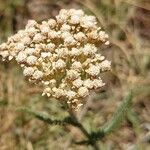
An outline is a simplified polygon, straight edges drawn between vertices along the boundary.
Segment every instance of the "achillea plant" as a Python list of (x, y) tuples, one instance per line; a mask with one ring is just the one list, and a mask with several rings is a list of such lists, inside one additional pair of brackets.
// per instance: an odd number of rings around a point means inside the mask
[(68, 10), (62, 9), (56, 19), (50, 19), (39, 24), (35, 20), (30, 20), (26, 26), (25, 30), (21, 30), (16, 34), (8, 38), (7, 42), (0, 45), (0, 54), (3, 60), (10, 60), (15, 59), (17, 62), (23, 69), (23, 74), (28, 78), (30, 82), (43, 85), (43, 96), (46, 95), (65, 102), (69, 105), (69, 110), (68, 108), (69, 115), (63, 119), (52, 119), (48, 116), (27, 108), (23, 109), (43, 121), (49, 124), (62, 125), (69, 124), (78, 128), (85, 135), (86, 139), (82, 141), (74, 142), (76, 144), (90, 145), (96, 150), (100, 149), (96, 142), (110, 133), (119, 126), (126, 115), (131, 105), (132, 95), (130, 92), (121, 105), (114, 114), (111, 120), (110, 120), (101, 128), (96, 131), (88, 132), (86, 128), (80, 123), (73, 110), (78, 110), (82, 104), (85, 98), (89, 95), (92, 90), (98, 89), (105, 85), (100, 77), (100, 73), (110, 70), (111, 63), (105, 57), (98, 53), (98, 47), (102, 45), (109, 45), (108, 36), (98, 25), (97, 19), (93, 16), (84, 15), (84, 11), (72, 9)]
[(98, 53), (98, 48), (97, 47), (103, 44), (109, 45), (108, 36), (99, 26), (95, 17), (86, 15), (82, 10), (78, 10), (72, 9), (68, 10), (62, 9), (59, 14), (55, 19), (51, 19), (44, 21), (40, 24), (33, 20), (28, 21), (28, 24), (26, 25), (25, 30), (21, 30), (16, 34), (8, 38), (7, 42), (0, 45), (0, 54), (4, 60), (8, 59), (9, 61), (15, 59), (20, 65), (23, 69), (23, 73), (29, 80), (31, 82), (42, 84), (44, 89), (42, 95), (46, 95), (60, 100), (65, 100), (69, 105), (72, 109), (78, 110), (82, 103), (85, 97), (89, 95), (91, 90), (95, 90), (105, 85), (102, 81), (100, 77), (100, 73), (109, 70), (110, 70), (111, 61), (105, 60), (105, 57)]

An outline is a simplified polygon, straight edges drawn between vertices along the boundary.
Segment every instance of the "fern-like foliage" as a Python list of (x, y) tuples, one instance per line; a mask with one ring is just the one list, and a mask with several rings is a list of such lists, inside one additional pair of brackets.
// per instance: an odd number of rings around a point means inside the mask
[(133, 97), (132, 92), (129, 92), (128, 94), (124, 99), (122, 103), (115, 113), (114, 114), (111, 120), (105, 125), (104, 126), (102, 129), (105, 135), (106, 134), (112, 133), (111, 132), (119, 127), (126, 116), (128, 111), (130, 110), (131, 106), (132, 102), (131, 104), (132, 101), (131, 101)]
[(20, 108), (19, 110), (29, 113), (31, 115), (32, 115), (38, 119), (51, 125), (59, 125), (74, 124), (75, 126), (75, 124), (72, 120), (70, 116), (66, 117), (63, 119), (52, 119), (47, 115), (43, 113), (35, 111), (35, 110), (25, 107), (24, 108)]
[(91, 134), (91, 138), (96, 140), (101, 139), (108, 134), (112, 132), (116, 129), (118, 129), (121, 124), (127, 115), (129, 110), (130, 110), (132, 102), (133, 95), (132, 92), (129, 92), (125, 98), (124, 99), (122, 103), (118, 109), (116, 111), (112, 117), (112, 119), (108, 121), (109, 122), (105, 124), (100, 130), (96, 132), (92, 132)]

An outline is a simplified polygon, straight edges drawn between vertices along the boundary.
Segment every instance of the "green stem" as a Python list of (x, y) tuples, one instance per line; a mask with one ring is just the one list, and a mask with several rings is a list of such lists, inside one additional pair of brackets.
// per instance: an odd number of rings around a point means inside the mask
[(94, 150), (99, 150), (99, 148), (96, 142), (96, 140), (93, 140), (91, 137), (90, 133), (88, 133), (88, 132), (84, 127), (78, 120), (76, 116), (70, 108), (69, 111), (70, 116), (72, 119), (73, 120), (76, 122), (76, 128), (77, 126), (80, 130), (87, 138), (88, 139), (87, 142), (85, 141), (84, 140), (82, 144), (88, 144), (92, 146)]

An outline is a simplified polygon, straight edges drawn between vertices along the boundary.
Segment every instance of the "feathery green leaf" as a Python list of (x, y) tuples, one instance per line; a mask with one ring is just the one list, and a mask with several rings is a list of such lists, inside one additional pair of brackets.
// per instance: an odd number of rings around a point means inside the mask
[(109, 122), (104, 125), (102, 129), (105, 134), (108, 134), (120, 126), (126, 115), (128, 110), (129, 110), (131, 106), (131, 102), (133, 97), (131, 90), (126, 97), (124, 99), (122, 103), (115, 113), (114, 114), (112, 118)]
[(130, 91), (124, 99), (122, 103), (112, 117), (112, 119), (102, 127), (99, 131), (95, 132), (93, 132), (90, 134), (91, 138), (96, 140), (101, 139), (104, 137), (105, 137), (105, 135), (110, 133), (119, 127), (125, 118), (129, 109), (130, 109), (133, 96), (132, 92)]
[(43, 113), (39, 112), (36, 111), (26, 107), (22, 108), (21, 108), (18, 110), (24, 111), (34, 116), (40, 120), (52, 125), (59, 125), (72, 124), (72, 121), (70, 117), (69, 116), (64, 118), (64, 119), (61, 120), (57, 119), (52, 119), (47, 115)]

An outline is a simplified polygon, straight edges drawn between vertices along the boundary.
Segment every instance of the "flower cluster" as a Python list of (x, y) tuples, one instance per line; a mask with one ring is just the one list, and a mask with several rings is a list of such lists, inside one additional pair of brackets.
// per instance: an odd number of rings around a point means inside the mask
[(8, 38), (7, 42), (0, 45), (0, 54), (4, 60), (8, 59), (9, 60), (15, 59), (19, 63), (23, 69), (23, 73), (31, 82), (43, 84), (44, 89), (42, 95), (46, 95), (57, 99), (64, 100), (73, 108), (78, 109), (82, 104), (83, 98), (87, 97), (91, 90), (101, 88), (104, 84), (100, 77), (100, 72), (106, 71), (110, 69), (110, 62), (104, 59), (106, 58), (98, 53), (98, 48), (97, 47), (103, 44), (108, 45), (109, 43), (108, 39), (108, 35), (97, 25), (97, 21), (95, 17), (86, 15), (82, 10), (78, 10), (72, 9), (68, 10), (62, 9), (56, 17), (55, 19), (49, 19), (48, 21), (44, 21), (40, 24), (33, 20), (28, 21), (28, 23), (25, 28), (25, 30), (21, 30), (16, 34)]

